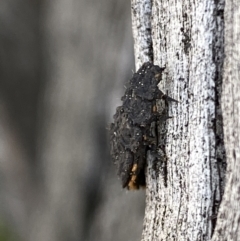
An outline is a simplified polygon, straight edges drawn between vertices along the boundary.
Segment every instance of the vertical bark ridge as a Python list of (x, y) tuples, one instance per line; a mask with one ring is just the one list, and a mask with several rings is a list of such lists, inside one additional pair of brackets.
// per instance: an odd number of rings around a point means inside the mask
[[(173, 116), (162, 126), (160, 132), (166, 131), (166, 140), (165, 144), (166, 158), (160, 162), (166, 164), (158, 164), (158, 168), (154, 168), (156, 160), (148, 158), (147, 179), (147, 191), (144, 227), (142, 240), (207, 240), (211, 238), (214, 227), (213, 217), (217, 211), (216, 204), (220, 203), (222, 186), (221, 179), (224, 175), (224, 168), (222, 162), (225, 154), (221, 152), (223, 144), (221, 124), (221, 111), (218, 103), (221, 89), (221, 77), (223, 53), (223, 20), (220, 16), (223, 10), (223, 1), (159, 1), (155, 0), (152, 6), (152, 33), (154, 62), (161, 66), (166, 66), (165, 76), (161, 84), (161, 89), (165, 89), (171, 97), (179, 100), (179, 104), (169, 103), (169, 116)], [(166, 175), (167, 185), (163, 184), (164, 175)], [(167, 172), (163, 172), (162, 166), (167, 166)]]
[(151, 32), (151, 28), (152, 6), (152, 0), (132, 0), (131, 4), (132, 12), (132, 28), (133, 32), (134, 44), (135, 62), (136, 70), (140, 69), (139, 68), (144, 62), (153, 61), (152, 40)]

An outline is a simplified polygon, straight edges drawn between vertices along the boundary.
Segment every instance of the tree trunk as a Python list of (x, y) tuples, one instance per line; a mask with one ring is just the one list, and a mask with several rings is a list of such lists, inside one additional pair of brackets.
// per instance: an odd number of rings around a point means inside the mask
[(226, 4), (224, 17), (225, 21), (225, 54), (223, 86), (222, 103), (224, 126), (224, 141), (226, 150), (227, 162), (226, 185), (222, 203), (221, 204), (218, 216), (216, 229), (212, 240), (217, 241), (238, 241), (240, 236), (240, 231), (239, 227), (240, 223), (240, 184), (239, 180), (240, 170), (240, 122), (239, 118), (240, 112), (240, 70), (239, 66), (240, 54), (240, 9), (239, 2), (235, 0), (226, 0)]
[[(148, 157), (146, 207), (142, 240), (210, 240), (214, 230), (218, 208), (223, 194), (225, 167), (225, 153), (223, 144), (222, 113), (220, 104), (222, 79), (223, 59), (223, 45), (224, 41), (223, 34), (223, 15), (224, 1), (217, 1), (162, 1), (158, 0), (152, 1), (138, 1), (132, 0), (132, 13), (134, 42), (140, 44), (135, 49), (135, 58), (137, 67), (153, 55), (153, 62), (161, 67), (166, 67), (165, 74), (159, 87), (180, 102), (167, 104), (170, 118), (162, 126), (158, 126), (159, 132), (160, 150), (166, 156), (161, 160), (155, 160), (150, 154)], [(146, 45), (144, 40), (149, 39), (149, 32), (151, 32), (152, 47), (149, 51), (148, 58), (138, 56), (147, 56), (137, 52)], [(147, 21), (141, 21), (142, 11), (146, 11)], [(146, 24), (145, 39), (142, 33), (138, 33), (144, 29), (143, 24)], [(141, 34), (141, 41), (136, 40)], [(151, 25), (151, 31), (147, 29)], [(145, 8), (146, 5), (151, 7)]]

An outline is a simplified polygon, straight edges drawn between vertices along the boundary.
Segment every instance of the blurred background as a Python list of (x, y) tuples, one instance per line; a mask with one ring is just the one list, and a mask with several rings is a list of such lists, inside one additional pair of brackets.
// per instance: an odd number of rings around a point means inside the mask
[(134, 59), (130, 10), (130, 1), (113, 0), (53, 0), (49, 1), (39, 0), (1, 0), (0, 7), (0, 241), (60, 241), (64, 240), (71, 241), (79, 240), (90, 241), (126, 240), (131, 241), (140, 240), (143, 222), (145, 191), (129, 192), (122, 189), (114, 167), (109, 157), (107, 128), (124, 91), (123, 85), (132, 75), (134, 68)]

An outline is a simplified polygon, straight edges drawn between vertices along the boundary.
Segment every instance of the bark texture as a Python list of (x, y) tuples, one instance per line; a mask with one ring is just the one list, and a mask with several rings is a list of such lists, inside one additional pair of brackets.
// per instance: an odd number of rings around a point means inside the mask
[(226, 0), (226, 4), (224, 17), (225, 21), (225, 54), (223, 87), (222, 104), (224, 123), (224, 140), (226, 149), (227, 163), (226, 185), (222, 203), (220, 207), (216, 229), (212, 240), (217, 241), (235, 241), (239, 240), (240, 234), (240, 188), (240, 142), (240, 122), (239, 118), (240, 112), (240, 68), (239, 64), (240, 56), (240, 7), (238, 1), (230, 0)]
[(152, 4), (152, 0), (132, 0), (131, 3), (132, 22), (132, 26), (134, 41), (134, 50), (135, 60), (136, 72), (142, 64), (142, 63), (150, 61), (152, 62), (153, 60), (152, 44), (151, 27), (151, 22), (152, 14), (151, 16)]
[[(169, 116), (173, 116), (163, 126), (159, 127), (159, 139), (161, 143), (161, 150), (165, 155), (162, 161), (158, 161), (149, 155), (147, 173), (147, 192), (144, 228), (141, 240), (210, 240), (215, 226), (217, 210), (223, 193), (225, 164), (225, 153), (223, 145), (223, 136), (220, 100), (222, 79), (223, 57), (223, 45), (224, 41), (223, 30), (223, 19), (224, 1), (166, 1), (156, 0), (152, 2), (151, 19), (151, 33), (153, 50), (148, 52), (150, 57), (153, 52), (153, 62), (161, 67), (166, 67), (165, 75), (160, 85), (170, 96), (179, 101), (179, 103), (169, 103)], [(144, 62), (146, 58), (141, 58), (136, 61)], [(134, 32), (134, 40), (139, 35)], [(143, 5), (147, 3), (143, 1)]]

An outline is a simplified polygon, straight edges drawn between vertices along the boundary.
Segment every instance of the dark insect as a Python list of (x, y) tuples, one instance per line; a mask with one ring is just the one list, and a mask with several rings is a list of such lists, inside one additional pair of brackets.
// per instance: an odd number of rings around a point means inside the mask
[(122, 106), (117, 107), (115, 115), (113, 117), (115, 122), (110, 124), (110, 153), (114, 163), (117, 165), (118, 174), (121, 179), (123, 188), (127, 187), (129, 189), (139, 189), (139, 187), (146, 185), (145, 178), (146, 155), (148, 150), (157, 150), (157, 143), (156, 132), (154, 135), (153, 124), (160, 118), (160, 114), (157, 112), (156, 101), (158, 99), (163, 99), (174, 100), (164, 94), (157, 86), (162, 78), (162, 73), (165, 69), (146, 61), (142, 66), (127, 84), (125, 94), (121, 99), (123, 103)]

